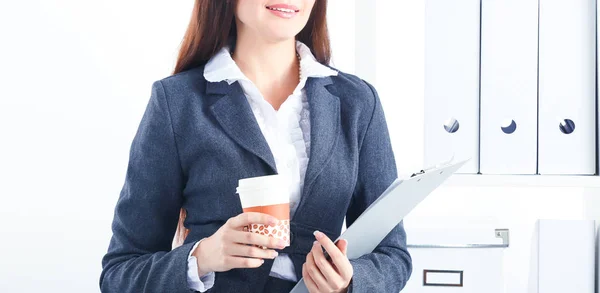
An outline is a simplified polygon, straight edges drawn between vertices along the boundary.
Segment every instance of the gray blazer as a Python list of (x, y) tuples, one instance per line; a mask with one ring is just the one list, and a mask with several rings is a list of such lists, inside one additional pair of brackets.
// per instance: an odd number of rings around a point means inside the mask
[[(188, 254), (195, 242), (214, 233), (228, 219), (243, 212), (236, 190), (238, 179), (277, 173), (273, 157), (239, 84), (207, 82), (203, 76), (203, 66), (154, 82), (150, 100), (131, 147), (126, 179), (115, 210), (112, 228), (113, 233), (107, 253), (103, 258), (100, 285), (102, 292), (190, 292), (186, 279)], [(320, 230), (333, 239), (339, 237), (345, 216), (349, 226), (380, 195), (397, 176), (396, 167), (383, 111), (377, 94), (371, 85), (352, 75), (339, 72), (337, 76), (309, 79), (305, 87), (311, 113), (311, 152), (300, 203), (291, 221), (291, 246), (281, 251), (290, 255), (300, 280), (302, 272), (302, 266), (314, 240), (313, 231)], [(374, 252), (350, 261), (354, 269), (351, 292), (399, 292), (407, 282), (412, 270), (411, 259), (406, 247), (406, 235), (401, 223), (379, 245)], [(209, 292), (252, 292), (269, 291), (267, 282), (272, 260), (268, 260), (258, 269), (237, 269), (216, 274), (215, 285)], [(181, 207), (187, 210), (185, 225), (191, 231), (183, 246), (170, 250)]]

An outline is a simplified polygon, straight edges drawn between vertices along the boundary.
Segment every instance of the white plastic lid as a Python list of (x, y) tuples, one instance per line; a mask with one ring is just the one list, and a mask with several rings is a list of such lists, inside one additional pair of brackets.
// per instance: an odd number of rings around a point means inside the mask
[(237, 194), (241, 190), (250, 190), (267, 188), (271, 188), (279, 185), (283, 183), (282, 178), (279, 174), (274, 174), (276, 175), (271, 175), (255, 177), (246, 178), (238, 180)]
[(236, 192), (239, 196), (243, 207), (264, 206), (278, 204), (289, 203), (289, 197), (290, 193), (289, 186), (285, 181), (284, 177), (277, 175), (272, 175), (247, 178), (239, 180), (238, 186)]

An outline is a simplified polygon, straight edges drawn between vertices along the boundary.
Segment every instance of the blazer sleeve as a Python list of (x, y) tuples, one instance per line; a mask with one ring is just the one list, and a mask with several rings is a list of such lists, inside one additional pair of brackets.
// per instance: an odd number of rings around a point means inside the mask
[(100, 287), (102, 292), (190, 292), (187, 282), (187, 260), (194, 243), (189, 243), (171, 250), (171, 246), (178, 222), (179, 211), (182, 205), (182, 192), (184, 185), (184, 178), (179, 158), (167, 99), (161, 81), (153, 83), (151, 97), (131, 146), (125, 182), (116, 205), (112, 226), (113, 233), (108, 250), (102, 261), (102, 272), (100, 278)]
[[(369, 205), (378, 198), (383, 191), (397, 178), (397, 171), (386, 122), (380, 100), (374, 88), (367, 83), (373, 94), (374, 100), (374, 105), (372, 114), (359, 150), (358, 178), (350, 206), (347, 212), (346, 220), (349, 227)], [(406, 247), (406, 234), (401, 221), (383, 240), (372, 253), (350, 261), (353, 267), (354, 273), (349, 292), (399, 292), (406, 284), (412, 272), (412, 261)]]

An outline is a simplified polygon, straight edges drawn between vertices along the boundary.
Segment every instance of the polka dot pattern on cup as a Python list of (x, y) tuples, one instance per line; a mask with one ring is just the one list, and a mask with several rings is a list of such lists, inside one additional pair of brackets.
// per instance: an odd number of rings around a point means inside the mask
[[(290, 245), (290, 224), (289, 220), (280, 220), (277, 226), (268, 226), (260, 224), (254, 224), (250, 225), (250, 232), (259, 234), (264, 235), (285, 241), (287, 247)], [(266, 246), (261, 248), (266, 249)]]

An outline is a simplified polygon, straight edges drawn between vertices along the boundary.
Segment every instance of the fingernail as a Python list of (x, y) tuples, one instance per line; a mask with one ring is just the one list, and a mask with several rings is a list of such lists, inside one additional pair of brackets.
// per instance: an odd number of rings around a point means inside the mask
[(323, 237), (323, 233), (317, 230), (315, 231), (314, 231), (313, 235), (314, 233), (314, 235), (317, 239), (321, 239)]
[(274, 251), (273, 256), (273, 258), (276, 258), (278, 256), (278, 252)]
[(320, 243), (318, 241), (314, 241), (313, 244), (313, 245), (317, 245)]
[(277, 226), (277, 225), (279, 221), (279, 220), (275, 218), (271, 218), (270, 223), (271, 226)]

